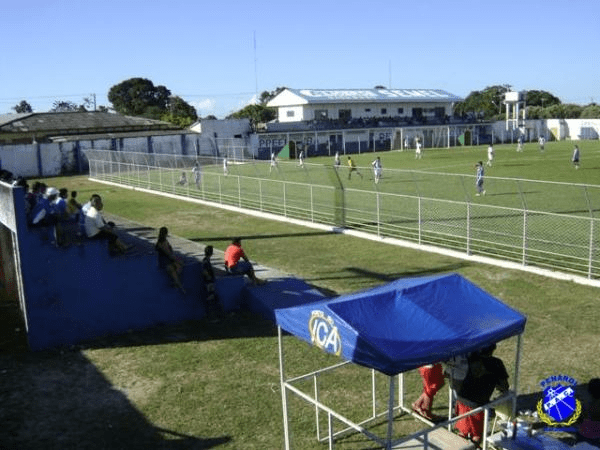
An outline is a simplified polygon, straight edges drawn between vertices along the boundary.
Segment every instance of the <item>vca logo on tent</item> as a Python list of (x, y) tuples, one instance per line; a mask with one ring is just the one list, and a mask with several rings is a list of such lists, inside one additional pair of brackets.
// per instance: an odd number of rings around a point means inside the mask
[(552, 427), (561, 427), (573, 425), (579, 417), (582, 411), (581, 402), (575, 398), (574, 388), (577, 383), (574, 379), (566, 375), (551, 376), (540, 382), (540, 385), (543, 389), (543, 399), (539, 400), (537, 407), (537, 411), (541, 420)]
[(339, 356), (342, 348), (341, 341), (338, 330), (330, 316), (326, 316), (323, 311), (317, 310), (312, 312), (308, 325), (312, 343), (323, 350), (333, 353)]

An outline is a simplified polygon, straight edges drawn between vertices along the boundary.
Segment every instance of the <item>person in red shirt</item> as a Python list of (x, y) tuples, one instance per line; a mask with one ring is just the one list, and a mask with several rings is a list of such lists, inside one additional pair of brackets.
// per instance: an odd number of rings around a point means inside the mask
[(232, 274), (244, 274), (248, 276), (254, 284), (263, 284), (264, 280), (259, 280), (255, 275), (253, 267), (241, 246), (241, 238), (238, 237), (233, 239), (231, 244), (227, 248), (224, 255), (225, 259), (225, 266)]

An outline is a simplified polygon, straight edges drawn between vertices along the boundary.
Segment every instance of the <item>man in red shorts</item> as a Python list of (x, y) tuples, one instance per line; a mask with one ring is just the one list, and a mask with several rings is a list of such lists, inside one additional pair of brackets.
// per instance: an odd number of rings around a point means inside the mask
[(444, 384), (444, 377), (441, 363), (423, 366), (418, 369), (422, 379), (423, 385), (423, 391), (419, 398), (412, 404), (412, 408), (415, 412), (429, 420), (436, 420), (439, 418), (432, 413), (433, 399), (435, 395)]
[[(457, 405), (457, 414), (462, 415), (488, 403), (494, 390), (498, 389), (502, 394), (509, 390), (508, 374), (502, 360), (491, 355), (496, 348), (496, 344), (492, 345), (472, 354), (469, 358), (469, 370), (458, 394)], [(456, 422), (456, 428), (461, 436), (468, 438), (478, 444), (482, 439), (484, 424), (484, 411), (462, 418)]]

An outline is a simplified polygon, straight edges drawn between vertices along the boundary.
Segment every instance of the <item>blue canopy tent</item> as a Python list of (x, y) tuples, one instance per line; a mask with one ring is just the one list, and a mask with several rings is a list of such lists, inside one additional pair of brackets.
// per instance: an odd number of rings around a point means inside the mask
[[(520, 336), (524, 329), (527, 318), (458, 274), (445, 274), (436, 276), (400, 279), (386, 285), (337, 298), (275, 310), (276, 320), (280, 333), (280, 365), (284, 411), (287, 417), (285, 394), (287, 390), (298, 393), (292, 383), (285, 381), (281, 329), (328, 352), (339, 355), (345, 360), (371, 369), (392, 377), (424, 365), (448, 360), (455, 356), (469, 353), (513, 336)], [(393, 418), (393, 396), (394, 382), (390, 382), (390, 414)], [(364, 429), (335, 415), (354, 429), (365, 433)], [(391, 424), (385, 445), (391, 447)], [(284, 417), (286, 440), (288, 435), (287, 418)], [(520, 343), (520, 338), (517, 350), (517, 369), (518, 365)], [(518, 372), (512, 383), (516, 385)]]

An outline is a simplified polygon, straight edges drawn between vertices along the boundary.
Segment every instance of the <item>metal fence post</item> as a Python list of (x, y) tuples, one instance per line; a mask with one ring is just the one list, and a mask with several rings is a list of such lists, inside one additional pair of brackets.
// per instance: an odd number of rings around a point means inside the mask
[(527, 260), (527, 211), (525, 208), (523, 211), (523, 230), (522, 251), (522, 265), (526, 266)]

